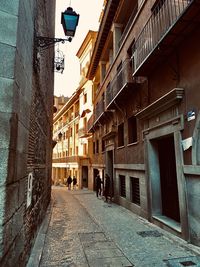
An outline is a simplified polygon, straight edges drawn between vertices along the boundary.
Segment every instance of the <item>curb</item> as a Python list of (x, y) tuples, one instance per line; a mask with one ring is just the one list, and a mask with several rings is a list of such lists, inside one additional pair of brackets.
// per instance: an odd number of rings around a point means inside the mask
[(30, 256), (27, 264), (26, 267), (39, 267), (41, 259), (43, 252), (44, 245), (45, 241), (46, 235), (50, 221), (51, 218), (54, 201), (53, 197), (52, 197), (46, 212), (45, 216), (37, 234), (33, 248), (32, 248)]

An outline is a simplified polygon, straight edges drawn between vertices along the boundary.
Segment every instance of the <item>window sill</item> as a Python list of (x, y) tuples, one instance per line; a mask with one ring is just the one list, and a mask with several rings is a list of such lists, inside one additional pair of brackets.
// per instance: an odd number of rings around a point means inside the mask
[(126, 147), (124, 145), (122, 146), (117, 147), (117, 149), (121, 149)]
[(154, 215), (153, 218), (154, 219), (164, 224), (174, 230), (179, 233), (181, 233), (181, 224), (175, 221), (174, 220), (162, 215)]
[(127, 147), (136, 145), (140, 142), (137, 141), (137, 142), (127, 144)]

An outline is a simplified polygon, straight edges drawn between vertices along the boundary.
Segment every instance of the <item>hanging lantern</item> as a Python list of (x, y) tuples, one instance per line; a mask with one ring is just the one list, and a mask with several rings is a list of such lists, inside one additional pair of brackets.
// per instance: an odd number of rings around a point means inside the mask
[(63, 27), (65, 35), (73, 37), (75, 34), (76, 28), (78, 24), (79, 18), (79, 14), (78, 14), (70, 7), (69, 7), (64, 11), (66, 12), (62, 12), (61, 17), (61, 23)]

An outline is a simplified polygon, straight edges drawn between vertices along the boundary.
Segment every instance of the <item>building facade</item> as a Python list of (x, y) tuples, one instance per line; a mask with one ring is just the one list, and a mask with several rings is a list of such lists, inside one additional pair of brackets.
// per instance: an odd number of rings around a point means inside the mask
[(93, 172), (100, 169), (103, 175), (108, 172), (112, 181), (111, 196), (118, 203), (159, 226), (196, 245), (200, 246), (200, 213), (198, 207), (200, 191), (199, 141), (200, 97), (198, 91), (200, 80), (198, 74), (200, 59), (198, 48), (200, 43), (199, 32), (199, 22), (200, 6), (198, 1), (192, 0), (185, 1), (153, 0), (135, 1), (111, 0), (106, 3), (87, 76), (92, 81), (98, 86), (94, 86), (94, 113), (89, 120), (88, 130), (93, 134), (93, 147), (92, 166)]
[(0, 173), (0, 266), (5, 267), (18, 266), (22, 267), (26, 265), (28, 258), (40, 225), (44, 217), (51, 195), (52, 128), (53, 108), (52, 110), (53, 96), (53, 80), (52, 61), (54, 53), (53, 48), (42, 53), (38, 48), (34, 38), (37, 36), (54, 36), (54, 26), (55, 0), (48, 4), (44, 1), (27, 1), (17, 0), (15, 1), (1, 1), (0, 6), (0, 18), (1, 22), (0, 33), (0, 53), (1, 57), (0, 78), (1, 89), (0, 92), (0, 152), (1, 156)]
[(91, 52), (94, 46), (96, 36), (96, 32), (92, 31), (89, 31), (84, 40), (77, 54), (80, 62), (80, 83), (78, 88), (68, 101), (54, 117), (53, 132), (53, 138), (57, 143), (53, 151), (53, 163), (52, 176), (54, 184), (62, 184), (66, 183), (66, 178), (70, 175), (71, 177), (75, 176), (77, 178), (78, 188), (88, 188), (92, 189), (92, 185), (89, 178), (91, 170), (91, 162), (90, 158), (91, 150), (91, 134), (87, 130), (88, 117), (93, 113), (93, 82), (86, 79), (86, 75), (91, 56)]

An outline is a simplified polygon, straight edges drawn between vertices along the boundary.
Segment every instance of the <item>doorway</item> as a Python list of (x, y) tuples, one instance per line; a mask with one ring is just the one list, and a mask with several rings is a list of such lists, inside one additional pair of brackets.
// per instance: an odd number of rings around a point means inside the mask
[(177, 222), (180, 222), (180, 213), (179, 206), (178, 189), (177, 182), (176, 163), (175, 154), (174, 141), (174, 137), (172, 136), (168, 136), (157, 140), (157, 144), (158, 158), (160, 174), (160, 181), (161, 199), (162, 211), (162, 215), (172, 219)]
[(96, 191), (96, 177), (98, 173), (99, 175), (99, 170), (97, 169), (93, 169), (93, 191)]
[(110, 177), (111, 181), (110, 196), (113, 197), (114, 195), (114, 188), (113, 173), (113, 163), (114, 165), (113, 158), (113, 150), (109, 150), (111, 151), (107, 151), (106, 154), (106, 172)]
[(88, 188), (88, 166), (82, 166), (82, 188)]

